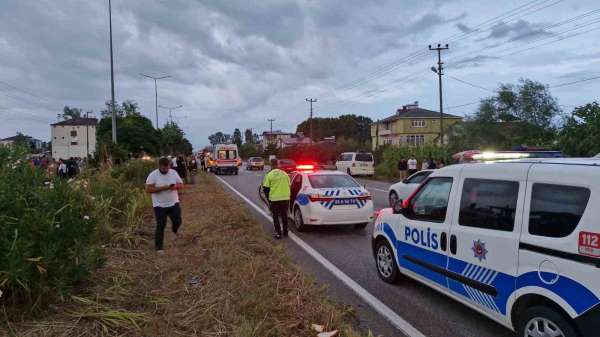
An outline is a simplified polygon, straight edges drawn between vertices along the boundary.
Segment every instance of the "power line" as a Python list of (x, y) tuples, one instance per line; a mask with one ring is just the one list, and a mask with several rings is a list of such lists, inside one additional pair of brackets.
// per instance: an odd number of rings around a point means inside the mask
[(459, 82), (466, 84), (475, 88), (481, 89), (490, 92), (494, 93), (497, 92), (493, 90), (467, 81), (463, 80), (451, 75), (446, 75), (450, 78)]
[(551, 88), (558, 88), (566, 86), (568, 86), (576, 84), (593, 80), (600, 79), (600, 76), (594, 76), (596, 77), (585, 78), (583, 79), (570, 82), (557, 84), (549, 86)]

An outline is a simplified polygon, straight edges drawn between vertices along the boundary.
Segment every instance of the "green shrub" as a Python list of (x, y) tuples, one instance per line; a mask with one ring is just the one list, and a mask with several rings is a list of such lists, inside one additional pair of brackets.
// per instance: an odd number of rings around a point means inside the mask
[(74, 188), (67, 181), (47, 178), (38, 170), (33, 169), (26, 161), (23, 155), (12, 149), (0, 148), (0, 257), (0, 289), (8, 303), (42, 303), (48, 298), (62, 296), (74, 286), (86, 279), (90, 271), (96, 268), (102, 261), (100, 252), (95, 244), (96, 238), (96, 219), (91, 216), (95, 206), (82, 189)]
[(430, 157), (435, 160), (441, 159), (448, 163), (450, 161), (452, 153), (445, 147), (434, 145), (427, 145), (419, 147), (397, 147), (387, 146), (381, 147), (376, 155), (376, 166), (375, 171), (378, 176), (391, 178), (398, 176), (397, 165), (400, 159), (403, 158), (407, 159), (412, 155), (414, 155), (418, 162), (418, 168), (420, 169), (422, 162)]
[(157, 162), (154, 160), (144, 160), (138, 159), (136, 160), (131, 160), (123, 164), (117, 166), (113, 168), (112, 172), (112, 176), (121, 180), (122, 181), (131, 183), (136, 186), (142, 188), (145, 184), (146, 178), (153, 170), (157, 168)]

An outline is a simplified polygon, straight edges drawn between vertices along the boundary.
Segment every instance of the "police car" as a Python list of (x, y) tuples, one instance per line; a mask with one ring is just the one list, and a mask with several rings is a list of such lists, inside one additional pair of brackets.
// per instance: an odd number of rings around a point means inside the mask
[(296, 171), (290, 174), (291, 182), (291, 198), (289, 216), (293, 219), (297, 230), (301, 231), (312, 225), (354, 225), (363, 228), (373, 220), (373, 204), (371, 194), (350, 176), (344, 172), (324, 170), (315, 170), (314, 165), (298, 165)]
[(432, 173), (410, 197), (396, 204), (395, 208), (382, 210), (375, 222), (372, 239), (374, 258), (379, 276), (386, 282), (394, 282), (402, 275), (415, 279), (472, 308), (515, 331), (518, 336), (533, 337), (544, 336), (583, 337), (600, 336), (600, 206), (600, 159), (591, 158), (581, 159), (557, 158), (486, 164), (462, 164), (449, 166)]

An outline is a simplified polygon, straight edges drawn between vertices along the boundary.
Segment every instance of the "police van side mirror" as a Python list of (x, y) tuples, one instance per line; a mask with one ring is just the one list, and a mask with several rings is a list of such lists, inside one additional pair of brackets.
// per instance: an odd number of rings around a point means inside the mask
[(399, 214), (403, 213), (404, 210), (403, 205), (403, 201), (402, 199), (398, 199), (395, 204), (394, 204), (392, 208), (393, 208), (393, 213), (395, 214)]

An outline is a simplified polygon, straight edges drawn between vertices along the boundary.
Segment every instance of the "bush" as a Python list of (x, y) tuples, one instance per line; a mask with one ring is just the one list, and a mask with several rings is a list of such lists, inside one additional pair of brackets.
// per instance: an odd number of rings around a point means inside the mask
[(94, 208), (93, 202), (81, 189), (75, 188), (63, 180), (49, 179), (38, 170), (33, 169), (25, 159), (24, 155), (13, 149), (0, 148), (0, 257), (0, 289), (9, 303), (43, 303), (46, 298), (64, 295), (75, 285), (86, 279), (90, 271), (96, 268), (102, 261), (100, 252), (95, 244), (96, 236), (96, 219), (90, 215)]
[(119, 179), (124, 182), (128, 182), (140, 188), (144, 186), (147, 177), (153, 170), (157, 168), (157, 162), (149, 160), (131, 160), (121, 165), (114, 167), (112, 171), (112, 176)]
[(386, 146), (380, 147), (379, 151), (376, 154), (376, 166), (375, 171), (377, 176), (390, 178), (398, 176), (397, 164), (401, 158), (407, 159), (412, 155), (414, 155), (418, 162), (419, 170), (424, 160), (430, 157), (435, 160), (440, 159), (444, 160), (448, 164), (452, 154), (446, 146), (427, 145), (419, 147), (398, 147)]

